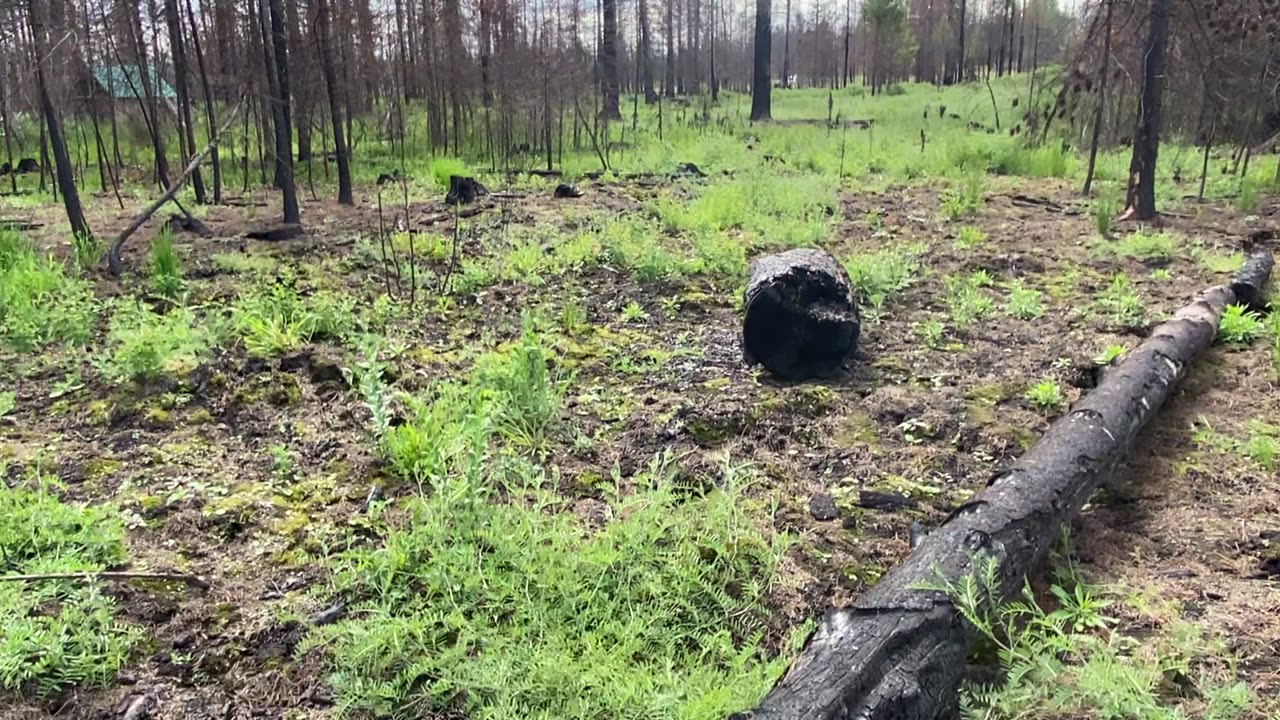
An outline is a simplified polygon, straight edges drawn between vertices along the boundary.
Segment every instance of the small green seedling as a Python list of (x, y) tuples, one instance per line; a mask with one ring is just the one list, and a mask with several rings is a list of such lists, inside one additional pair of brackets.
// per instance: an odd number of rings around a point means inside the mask
[(979, 228), (971, 225), (967, 225), (960, 228), (956, 238), (953, 243), (953, 247), (958, 250), (966, 250), (981, 245), (986, 242), (988, 235)]
[(1231, 344), (1249, 344), (1261, 336), (1264, 330), (1264, 322), (1258, 313), (1250, 311), (1243, 305), (1234, 304), (1229, 306), (1224, 313), (1220, 322), (1218, 336), (1221, 341)]
[(1100, 366), (1109, 365), (1127, 352), (1127, 348), (1123, 345), (1119, 344), (1113, 344), (1106, 347), (1099, 355), (1094, 358), (1094, 362)]
[(1033, 320), (1042, 317), (1045, 313), (1040, 291), (1038, 290), (1024, 287), (1021, 282), (1016, 282), (1011, 287), (1007, 308), (1007, 312), (1013, 317), (1025, 320)]
[(1048, 412), (1062, 408), (1066, 403), (1066, 399), (1059, 384), (1055, 380), (1045, 379), (1030, 387), (1025, 393), (1025, 397), (1030, 404), (1041, 412)]
[(636, 301), (631, 301), (623, 309), (620, 316), (623, 322), (629, 323), (642, 321), (648, 318), (648, 314)]

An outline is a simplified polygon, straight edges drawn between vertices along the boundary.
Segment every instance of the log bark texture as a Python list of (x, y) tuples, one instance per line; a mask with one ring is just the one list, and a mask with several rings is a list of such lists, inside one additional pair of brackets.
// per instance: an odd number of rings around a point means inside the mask
[(777, 377), (788, 380), (801, 380), (830, 374), (838, 370), (842, 362), (856, 347), (860, 326), (858, 311), (852, 285), (844, 268), (829, 253), (812, 249), (795, 249), (757, 259), (753, 264), (745, 296), (743, 344), (748, 363), (759, 363)]
[(1273, 264), (1268, 251), (1253, 254), (1232, 284), (1211, 287), (1162, 325), (1066, 415), (1057, 421), (1023, 457), (992, 479), (988, 487), (957, 508), (942, 525), (928, 534), (910, 556), (849, 608), (831, 610), (788, 673), (754, 711), (736, 714), (734, 719), (773, 720), (927, 720), (952, 716), (973, 632), (944, 593), (919, 589), (923, 583), (936, 586), (939, 576), (955, 581), (974, 572), (983, 558), (996, 558), (1004, 596), (1018, 592), (1025, 576), (1039, 565), (1063, 524), (1081, 509), (1094, 490), (1119, 464), (1142, 429), (1172, 393), (1193, 362), (1213, 343), (1223, 309), (1265, 286)]

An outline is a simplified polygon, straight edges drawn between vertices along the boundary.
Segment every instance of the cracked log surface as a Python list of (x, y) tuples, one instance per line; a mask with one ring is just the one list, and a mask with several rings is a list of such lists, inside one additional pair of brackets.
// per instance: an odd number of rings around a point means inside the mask
[(1222, 313), (1228, 304), (1257, 302), (1274, 263), (1268, 250), (1252, 254), (1231, 284), (1211, 287), (1153, 331), (1151, 335), (1066, 415), (1057, 421), (1026, 454), (991, 480), (988, 487), (957, 508), (912, 554), (851, 607), (830, 611), (794, 665), (756, 709), (733, 716), (733, 720), (932, 720), (953, 715), (973, 631), (943, 593), (914, 589), (943, 575), (953, 581), (975, 571), (975, 558), (996, 557), (1005, 596), (1019, 591), (1024, 577), (1038, 566), (1064, 523), (1080, 510), (1094, 490), (1119, 464), (1141, 430), (1165, 402), (1193, 362), (1213, 343)]

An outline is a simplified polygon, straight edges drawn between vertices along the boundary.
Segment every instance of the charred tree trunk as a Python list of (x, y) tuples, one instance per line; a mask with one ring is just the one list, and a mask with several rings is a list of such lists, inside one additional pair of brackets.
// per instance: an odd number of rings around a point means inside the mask
[[(169, 34), (170, 50), (173, 61), (175, 85), (182, 137), (185, 141), (185, 153), (196, 154), (194, 130), (187, 80), (188, 76), (183, 37), (177, 0), (164, 0), (164, 11)], [(207, 202), (204, 183), (198, 165), (191, 176), (196, 202), (202, 204)]]
[(275, 130), (277, 158), (283, 202), (283, 222), (289, 224), (300, 223), (300, 214), (293, 171), (292, 130), (290, 103), (287, 36), (285, 30), (285, 19), (281, 0), (269, 0), (269, 10), (275, 70), (277, 80), (278, 96), (273, 100), (278, 104), (277, 122)]
[(1109, 71), (1109, 65), (1111, 42), (1112, 18), (1114, 0), (1107, 0), (1104, 27), (1104, 44), (1101, 74), (1099, 80), (1099, 86), (1098, 105), (1095, 113), (1086, 178), (1083, 188), (1083, 195), (1090, 196), (1094, 176), (1106, 101), (1106, 94)]
[(752, 88), (752, 106), (750, 118), (753, 121), (766, 121), (771, 119), (771, 88), (770, 71), (771, 49), (771, 0), (756, 0), (755, 37)]
[(1150, 26), (1144, 54), (1145, 59), (1143, 81), (1137, 126), (1135, 133), (1126, 202), (1126, 217), (1145, 221), (1154, 220), (1157, 216), (1155, 201), (1155, 173), (1158, 154), (1164, 75), (1165, 53), (1167, 43), (1170, 0), (1153, 0), (1150, 18)]
[(954, 511), (942, 525), (927, 535), (902, 565), (895, 568), (850, 608), (830, 611), (796, 663), (756, 710), (735, 717), (757, 720), (869, 720), (934, 719), (953, 715), (968, 648), (975, 634), (945, 593), (920, 588), (944, 580), (954, 583), (994, 562), (1004, 597), (1017, 593), (1058, 536), (1060, 526), (1079, 511), (1096, 487), (1116, 469), (1142, 429), (1171, 394), (1192, 363), (1213, 343), (1220, 317), (1228, 304), (1260, 299), (1274, 262), (1269, 252), (1253, 254), (1232, 284), (1209, 288), (1153, 333), (1010, 468), (995, 477), (986, 488)]
[(745, 296), (743, 344), (747, 362), (761, 364), (775, 376), (788, 380), (802, 380), (831, 374), (839, 370), (842, 362), (856, 347), (860, 326), (855, 297), (847, 272), (830, 254), (819, 250), (798, 249), (759, 258), (753, 265)]
[(783, 88), (790, 88), (790, 50), (791, 28), (791, 0), (786, 0), (785, 10), (783, 66), (781, 83)]
[(638, 4), (640, 40), (639, 44), (638, 61), (640, 68), (641, 83), (643, 90), (646, 104), (654, 104), (657, 100), (657, 93), (655, 92), (651, 57), (651, 45), (648, 0), (639, 0)]
[(339, 189), (338, 198), (340, 204), (349, 205), (354, 204), (348, 154), (343, 129), (343, 111), (337, 90), (337, 81), (331, 47), (330, 18), (328, 0), (317, 0), (318, 45), (326, 89), (328, 96), (338, 175)]
[(603, 24), (600, 51), (600, 59), (603, 105), (603, 114), (607, 120), (621, 120), (619, 97), (619, 78), (617, 54), (618, 28), (617, 0), (602, 0)]
[[(205, 106), (207, 130), (212, 136), (216, 129), (216, 116), (214, 104), (214, 98), (209, 78), (205, 56), (200, 41), (200, 31), (190, 0), (186, 0), (187, 17), (200, 76), (202, 92)], [(210, 159), (213, 175), (213, 202), (219, 205), (222, 201), (222, 171), (219, 151), (215, 144)], [(234, 167), (234, 151), (232, 161)]]
[(46, 19), (44, 15), (43, 0), (28, 0), (28, 12), (33, 48), (36, 58), (36, 84), (43, 116), (48, 135), (48, 143), (52, 151), (57, 187), (61, 194), (71, 229), (74, 235), (87, 238), (93, 235), (85, 219), (75, 182), (74, 171), (67, 148), (58, 112), (53, 103), (44, 66), (47, 59)]

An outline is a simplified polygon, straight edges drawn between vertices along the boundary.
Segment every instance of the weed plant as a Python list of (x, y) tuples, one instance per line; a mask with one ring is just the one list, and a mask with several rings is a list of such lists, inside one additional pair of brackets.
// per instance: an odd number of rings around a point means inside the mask
[(54, 258), (38, 256), (28, 240), (11, 231), (0, 229), (0, 345), (21, 352), (30, 352), (58, 342), (84, 344), (92, 338), (97, 303), (90, 284), (68, 274), (64, 266)]
[(180, 379), (208, 358), (217, 338), (217, 332), (203, 325), (191, 309), (180, 306), (160, 315), (136, 300), (122, 302), (116, 309), (111, 321), (107, 339), (107, 353), (96, 360), (97, 368), (107, 378), (116, 383), (153, 381), (168, 377)]
[(1033, 320), (1042, 317), (1045, 313), (1041, 292), (1035, 289), (1027, 288), (1020, 282), (1015, 282), (1010, 287), (1010, 294), (1008, 299), (1007, 310), (1008, 314), (1016, 318), (1026, 320)]
[(1060, 385), (1052, 379), (1044, 379), (1029, 387), (1025, 394), (1027, 401), (1040, 412), (1047, 413), (1062, 409), (1066, 404), (1066, 398)]
[(232, 306), (232, 326), (251, 354), (264, 357), (279, 356), (295, 350), (314, 339), (322, 339), (342, 342), (356, 327), (354, 300), (349, 296), (323, 292), (304, 297), (298, 293), (289, 277), (258, 288), (241, 298)]
[(1265, 331), (1265, 325), (1260, 314), (1249, 310), (1246, 306), (1234, 304), (1227, 307), (1220, 320), (1218, 331), (1218, 340), (1230, 344), (1250, 344), (1263, 335)]
[[(141, 637), (141, 632), (116, 620), (115, 600), (96, 582), (46, 580), (31, 582), (0, 582), (0, 614), (5, 626), (0, 638), (0, 690), (48, 698), (78, 687), (106, 687), (129, 657), (129, 650)], [(66, 504), (56, 497), (52, 483), (37, 477), (16, 486), (0, 484), (0, 575), (92, 572), (106, 569), (125, 561), (124, 532), (120, 519), (108, 508)]]
[(166, 225), (152, 241), (147, 264), (153, 290), (158, 295), (165, 298), (174, 299), (181, 293), (185, 286), (183, 267), (175, 246), (172, 230)]

